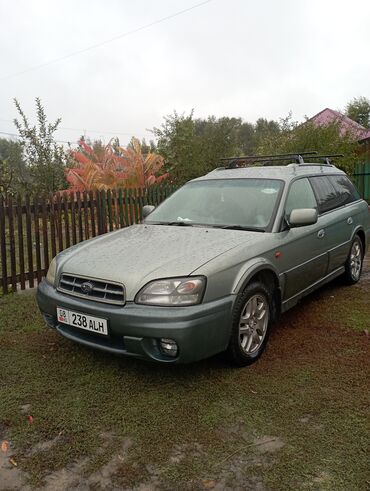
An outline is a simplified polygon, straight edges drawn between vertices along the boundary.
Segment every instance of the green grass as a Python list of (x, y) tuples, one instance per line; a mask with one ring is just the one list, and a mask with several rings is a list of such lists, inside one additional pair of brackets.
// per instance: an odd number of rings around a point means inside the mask
[[(230, 368), (221, 356), (188, 366), (163, 366), (107, 355), (71, 343), (43, 325), (32, 293), (7, 295), (0, 300), (0, 371), (0, 437), (10, 440), (19, 469), (27, 473), (30, 484), (38, 487), (47, 476), (86, 456), (80, 472), (87, 480), (113, 459), (119, 459), (109, 473), (109, 481), (118, 487), (132, 488), (140, 483), (154, 483), (162, 489), (205, 489), (210, 481), (233, 488), (253, 489), (258, 483), (270, 490), (318, 489), (323, 490), (368, 490), (370, 480), (368, 458), (370, 449), (368, 419), (369, 339), (362, 331), (369, 327), (368, 304), (369, 282), (350, 287), (332, 286), (313, 295), (284, 316), (270, 338), (269, 348), (259, 362), (249, 368), (239, 369)], [(281, 444), (273, 451), (260, 444), (262, 436)], [(26, 404), (31, 404), (32, 425), (19, 408)], [(57, 438), (50, 449), (34, 451), (36, 445)]]

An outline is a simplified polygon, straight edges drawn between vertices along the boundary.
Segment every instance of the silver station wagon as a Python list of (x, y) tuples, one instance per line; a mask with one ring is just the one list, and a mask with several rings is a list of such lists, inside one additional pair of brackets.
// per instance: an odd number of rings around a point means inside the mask
[[(369, 208), (345, 173), (331, 164), (329, 158), (307, 155), (294, 155), (226, 159), (226, 165), (187, 183), (156, 208), (146, 205), (143, 210), (143, 223), (102, 235), (74, 246), (57, 255), (51, 263), (46, 279), (39, 285), (37, 299), (46, 323), (68, 339), (109, 352), (166, 363), (182, 363), (193, 362), (226, 350), (233, 363), (241, 367), (256, 361), (265, 348), (273, 322), (303, 297), (324, 284), (341, 275), (348, 284), (355, 284), (360, 278), (364, 256), (370, 239), (370, 215)], [(287, 165), (276, 165), (279, 159)]]

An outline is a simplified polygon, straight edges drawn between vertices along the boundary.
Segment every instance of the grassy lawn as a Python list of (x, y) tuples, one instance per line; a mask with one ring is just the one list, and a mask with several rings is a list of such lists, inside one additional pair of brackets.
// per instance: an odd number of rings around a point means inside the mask
[(0, 441), (7, 440), (10, 446), (6, 452), (0, 452), (0, 489), (25, 489), (22, 479), (32, 487), (51, 489), (162, 489), (325, 490), (368, 490), (370, 485), (369, 454), (369, 353), (370, 310), (369, 305), (370, 280), (368, 267), (364, 279), (354, 287), (332, 285), (312, 295), (283, 317), (271, 336), (269, 347), (260, 361), (249, 368), (233, 369), (220, 356), (189, 366), (161, 366), (107, 355), (71, 343), (44, 326), (36, 307), (34, 293), (13, 294), (0, 299)]

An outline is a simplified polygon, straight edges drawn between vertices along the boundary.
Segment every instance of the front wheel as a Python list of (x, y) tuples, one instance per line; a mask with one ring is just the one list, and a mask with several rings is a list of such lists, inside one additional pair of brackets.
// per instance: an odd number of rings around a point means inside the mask
[(228, 355), (232, 362), (238, 366), (246, 366), (256, 361), (261, 355), (265, 348), (270, 331), (272, 307), (272, 297), (270, 292), (263, 283), (256, 282), (247, 286), (245, 290), (239, 295), (234, 306), (232, 330), (229, 345), (227, 351)]
[(356, 283), (359, 281), (362, 269), (363, 263), (363, 248), (362, 243), (359, 237), (355, 236), (352, 243), (349, 255), (345, 264), (345, 269), (344, 278), (347, 284), (351, 285)]

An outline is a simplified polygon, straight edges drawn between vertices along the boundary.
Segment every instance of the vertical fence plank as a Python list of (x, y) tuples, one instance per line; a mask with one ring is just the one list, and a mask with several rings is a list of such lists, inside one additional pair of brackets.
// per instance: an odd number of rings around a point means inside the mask
[(114, 229), (118, 229), (120, 227), (119, 218), (118, 196), (118, 194), (116, 188), (115, 190), (114, 188), (112, 192), (113, 204), (113, 215)]
[(33, 257), (33, 252), (32, 229), (32, 220), (30, 200), (30, 196), (26, 195), (26, 240), (27, 244), (28, 266), (28, 276), (30, 289), (34, 287), (34, 280)]
[(58, 246), (58, 252), (62, 252), (64, 248), (63, 243), (63, 229), (62, 214), (62, 210), (60, 192), (56, 193), (56, 204), (57, 218), (56, 222), (57, 226)]
[(62, 196), (62, 206), (64, 213), (64, 221), (65, 239), (65, 243), (66, 249), (70, 247), (70, 230), (69, 209), (69, 204), (68, 193), (64, 192)]
[(17, 291), (17, 277), (16, 254), (15, 236), (14, 229), (14, 218), (13, 201), (12, 196), (8, 196), (8, 217), (9, 233), (10, 255), (10, 264), (11, 276), (12, 288), (13, 292)]
[(100, 196), (101, 202), (100, 200), (101, 209), (100, 207), (101, 213), (102, 225), (102, 229), (101, 233), (106, 233), (107, 231), (107, 214), (106, 193), (104, 189), (100, 191)]
[(112, 231), (113, 229), (112, 207), (112, 199), (111, 190), (108, 190), (106, 195), (107, 203), (108, 219), (109, 231)]
[(89, 194), (89, 205), (90, 209), (91, 227), (91, 236), (94, 237), (96, 236), (95, 214), (95, 195), (94, 191), (90, 191)]
[(2, 279), (2, 289), (4, 294), (8, 293), (7, 269), (7, 260), (6, 239), (6, 227), (5, 222), (6, 224), (5, 217), (6, 212), (5, 209), (5, 204), (4, 199), (2, 195), (0, 195), (0, 253), (1, 257)]
[(101, 207), (101, 195), (99, 190), (97, 190), (95, 194), (96, 202), (96, 211), (97, 231), (97, 235), (100, 235), (102, 232), (102, 226)]
[(77, 212), (78, 224), (79, 238), (78, 242), (84, 241), (83, 240), (83, 223), (82, 219), (81, 202), (81, 196), (80, 191), (77, 191), (76, 195), (77, 205)]
[(76, 220), (75, 207), (76, 202), (75, 201), (75, 193), (71, 193), (70, 195), (71, 215), (72, 236), (72, 243), (74, 246), (77, 242)]
[(51, 240), (51, 245), (52, 257), (53, 259), (56, 255), (56, 219), (55, 206), (54, 197), (52, 193), (51, 193), (49, 197), (50, 218)]
[(138, 188), (138, 217), (140, 224), (142, 220), (142, 212), (144, 200), (143, 193), (143, 188)]
[(17, 197), (17, 206), (16, 211), (17, 215), (18, 235), (18, 257), (19, 263), (20, 279), (21, 289), (24, 290), (25, 288), (25, 270), (24, 253), (23, 230), (22, 203), (22, 199), (19, 194)]
[(123, 191), (123, 202), (125, 218), (125, 226), (129, 226), (131, 224), (130, 220), (129, 205), (128, 195), (128, 191), (129, 190), (125, 189)]
[(43, 247), (43, 265), (44, 271), (43, 273), (45, 276), (49, 267), (49, 245), (48, 222), (48, 216), (46, 200), (44, 194), (41, 198), (42, 221), (42, 225)]
[(118, 195), (119, 217), (119, 223), (121, 228), (125, 226), (125, 222), (123, 204), (123, 193), (122, 189), (119, 189)]
[(138, 223), (137, 204), (137, 192), (136, 188), (134, 188), (130, 191), (132, 191), (132, 201), (133, 217), (135, 225), (137, 223)]
[(39, 200), (38, 196), (34, 196), (33, 201), (34, 220), (35, 242), (36, 268), (37, 282), (40, 283), (42, 276), (41, 253), (40, 233), (39, 224)]
[(83, 199), (84, 219), (84, 234), (85, 240), (90, 238), (89, 229), (89, 217), (87, 199), (87, 193), (85, 190), (83, 193)]

